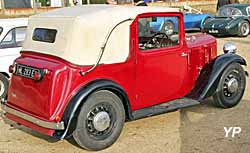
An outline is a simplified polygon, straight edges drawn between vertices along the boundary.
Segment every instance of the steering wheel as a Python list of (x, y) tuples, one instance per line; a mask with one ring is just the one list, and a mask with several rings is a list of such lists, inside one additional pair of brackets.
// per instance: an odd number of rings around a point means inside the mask
[[(151, 39), (147, 41), (144, 45), (145, 48), (150, 48), (148, 49), (153, 48), (161, 48), (168, 45), (168, 43), (163, 41), (165, 40), (169, 40), (168, 34), (167, 36), (165, 33), (155, 33), (151, 38)], [(160, 41), (159, 39), (160, 37)]]

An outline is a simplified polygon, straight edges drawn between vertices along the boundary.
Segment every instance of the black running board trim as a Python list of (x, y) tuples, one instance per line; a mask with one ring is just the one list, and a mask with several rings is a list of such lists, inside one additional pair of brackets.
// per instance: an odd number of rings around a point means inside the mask
[(200, 104), (200, 102), (192, 99), (184, 98), (183, 99), (179, 99), (171, 101), (157, 105), (156, 105), (149, 107), (138, 110), (137, 110), (132, 113), (133, 119), (134, 120), (142, 118), (156, 115), (168, 112), (170, 112), (178, 110), (178, 109), (192, 106)]

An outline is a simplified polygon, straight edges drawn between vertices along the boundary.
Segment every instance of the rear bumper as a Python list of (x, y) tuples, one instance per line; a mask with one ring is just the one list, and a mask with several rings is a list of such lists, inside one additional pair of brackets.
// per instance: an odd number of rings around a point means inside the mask
[(8, 113), (24, 120), (41, 127), (43, 128), (57, 130), (64, 130), (65, 128), (64, 126), (64, 122), (62, 121), (57, 123), (55, 122), (50, 122), (44, 121), (39, 119), (26, 114), (22, 112), (16, 110), (6, 105), (6, 101), (2, 99), (0, 103), (0, 106), (2, 110), (6, 113)]

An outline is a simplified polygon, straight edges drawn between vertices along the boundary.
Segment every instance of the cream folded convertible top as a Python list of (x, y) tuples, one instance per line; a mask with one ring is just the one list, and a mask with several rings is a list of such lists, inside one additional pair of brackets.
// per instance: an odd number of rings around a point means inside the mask
[[(143, 7), (102, 5), (82, 5), (84, 6), (79, 6), (54, 10), (49, 12), (33, 16), (29, 19), (29, 23), (27, 32), (27, 36), (23, 46), (23, 51), (32, 51), (57, 56), (77, 65), (90, 65), (95, 64), (106, 36), (113, 27), (120, 22), (127, 19), (131, 19), (131, 20), (123, 23), (116, 27), (107, 43), (104, 54), (100, 63), (104, 63), (107, 64), (124, 62), (127, 58), (129, 54), (129, 33), (130, 25), (138, 14), (150, 12), (177, 12), (179, 9), (163, 7)], [(54, 43), (49, 43), (38, 41), (34, 41), (32, 38), (34, 29), (37, 28), (53, 29), (57, 30), (56, 38)]]

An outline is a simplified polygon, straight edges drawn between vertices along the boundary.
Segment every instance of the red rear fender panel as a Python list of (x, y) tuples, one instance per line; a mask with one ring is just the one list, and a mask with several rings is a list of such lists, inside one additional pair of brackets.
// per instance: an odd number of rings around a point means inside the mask
[(133, 93), (134, 95), (133, 86), (134, 82), (133, 62), (128, 61), (124, 63), (114, 64), (100, 65), (93, 71), (83, 76), (80, 75), (80, 71), (85, 71), (91, 67), (89, 66), (77, 66), (67, 62), (62, 59), (56, 57), (45, 55), (36, 54), (31, 52), (22, 52), (22, 56), (16, 60), (16, 63), (24, 65), (41, 69), (48, 69), (49, 73), (45, 75), (40, 81), (34, 81), (34, 80), (13, 74), (11, 78), (10, 84), (8, 92), (8, 105), (15, 108), (19, 109), (26, 113), (45, 121), (54, 121), (57, 116), (61, 117), (68, 103), (73, 96), (78, 92), (80, 88), (93, 81), (99, 79), (104, 79), (111, 80), (119, 85), (124, 89), (127, 94), (131, 104), (132, 109), (136, 109), (136, 107), (133, 103)]
[(16, 63), (40, 69), (48, 69), (50, 72), (42, 77), (44, 78), (40, 81), (35, 81), (29, 78), (21, 77), (23, 76), (12, 75), (12, 76), (9, 88), (8, 104), (18, 108), (28, 113), (38, 116), (42, 119), (50, 119), (57, 106), (57, 102), (61, 102), (64, 98), (65, 99), (67, 87), (67, 82), (69, 82), (69, 74), (70, 70), (65, 65), (61, 63), (56, 61), (50, 60), (45, 61), (45, 60), (27, 56), (23, 56), (16, 60)]
[(200, 72), (204, 66), (204, 65), (208, 63), (217, 56), (217, 47), (216, 40), (213, 36), (205, 34), (197, 34), (199, 35), (195, 35), (187, 36), (187, 44), (190, 51), (189, 61), (189, 67), (190, 71), (189, 73), (191, 77), (191, 83), (194, 86), (196, 80), (199, 75)]

